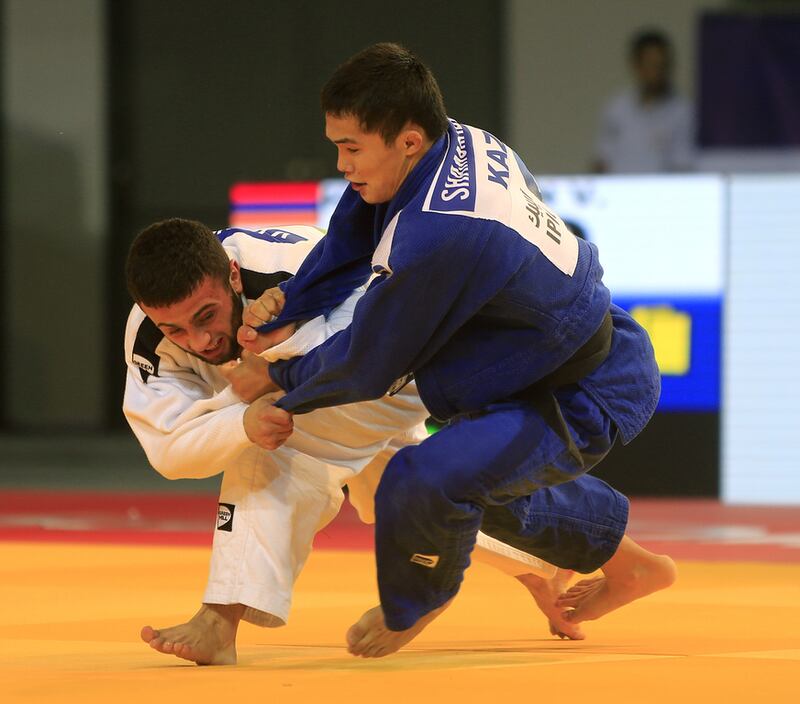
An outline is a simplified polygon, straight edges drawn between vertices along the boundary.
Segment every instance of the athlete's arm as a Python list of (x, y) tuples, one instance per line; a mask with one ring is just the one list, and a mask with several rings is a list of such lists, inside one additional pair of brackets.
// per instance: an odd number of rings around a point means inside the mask
[[(244, 450), (252, 444), (245, 431), (243, 421), (247, 406), (238, 399), (229, 387), (216, 394), (211, 385), (192, 369), (188, 358), (181, 363), (168, 353), (156, 354), (153, 347), (144, 358), (142, 346), (137, 346), (137, 340), (141, 341), (141, 329), (147, 320), (138, 307), (134, 307), (128, 321), (125, 344), (127, 370), (123, 409), (126, 418), (154, 468), (169, 479), (210, 477), (220, 472)], [(186, 354), (175, 348), (175, 355)]]
[(270, 364), (270, 377), (288, 394), (277, 402), (279, 406), (294, 413), (302, 413), (318, 408), (378, 398), (387, 392), (397, 380), (425, 364), (459, 327), (502, 286), (504, 273), (497, 270), (494, 279), (488, 277), (480, 259), (487, 240), (479, 227), (468, 231), (454, 222), (446, 231), (438, 233), (436, 242), (426, 242), (424, 233), (419, 233), (416, 240), (396, 234), (385, 274), (374, 281), (355, 308), (352, 324), (303, 357)]

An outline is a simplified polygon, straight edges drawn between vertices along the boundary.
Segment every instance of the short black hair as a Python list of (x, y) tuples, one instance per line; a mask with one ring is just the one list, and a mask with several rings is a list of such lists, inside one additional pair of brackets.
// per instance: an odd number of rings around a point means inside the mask
[(631, 39), (629, 47), (629, 57), (635, 62), (639, 60), (646, 49), (653, 47), (660, 48), (669, 56), (672, 51), (672, 44), (667, 34), (660, 30), (651, 28), (637, 32)]
[(396, 43), (379, 43), (368, 47), (350, 58), (338, 68), (322, 89), (321, 104), (324, 113), (336, 116), (352, 115), (358, 118), (365, 132), (378, 132), (387, 144), (396, 138), (406, 123), (411, 122), (420, 126), (433, 142), (446, 132), (448, 124), (444, 102), (437, 81), (428, 67), (410, 51)]
[(179, 218), (172, 218), (152, 224), (139, 233), (130, 247), (125, 266), (125, 274), (128, 291), (135, 302), (154, 307), (160, 307), (173, 304), (185, 299), (209, 276), (221, 281), (227, 281), (230, 274), (230, 261), (221, 243), (213, 232), (200, 222)]

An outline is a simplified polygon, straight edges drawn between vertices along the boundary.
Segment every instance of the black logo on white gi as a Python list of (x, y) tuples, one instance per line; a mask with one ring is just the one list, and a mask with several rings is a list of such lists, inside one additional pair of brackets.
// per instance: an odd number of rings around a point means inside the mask
[(220, 503), (218, 509), (217, 530), (223, 531), (232, 532), (233, 520), (235, 508), (233, 504)]
[(155, 374), (155, 367), (150, 361), (143, 357), (139, 355), (134, 353), (132, 356), (132, 363), (141, 369), (150, 374)]

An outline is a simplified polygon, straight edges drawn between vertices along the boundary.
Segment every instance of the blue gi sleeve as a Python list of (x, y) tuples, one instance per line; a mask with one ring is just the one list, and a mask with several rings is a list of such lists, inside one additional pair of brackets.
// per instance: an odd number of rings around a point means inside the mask
[(319, 408), (377, 398), (386, 393), (395, 381), (425, 364), (471, 316), (496, 294), (514, 271), (488, 271), (481, 258), (490, 234), (487, 227), (464, 227), (458, 218), (443, 216), (437, 220), (435, 235), (419, 225), (403, 230), (401, 217), (388, 260), (390, 271), (374, 281), (356, 307), (352, 324), (303, 357), (274, 363), (270, 369), (271, 378), (288, 393), (277, 404), (283, 408), (299, 414)]

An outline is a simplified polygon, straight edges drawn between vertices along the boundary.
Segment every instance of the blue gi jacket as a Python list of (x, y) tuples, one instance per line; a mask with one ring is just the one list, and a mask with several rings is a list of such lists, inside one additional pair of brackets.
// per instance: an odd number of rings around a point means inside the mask
[(614, 329), (610, 353), (601, 366), (579, 382), (614, 421), (626, 443), (642, 429), (656, 408), (661, 383), (648, 336), (621, 308), (611, 305), (595, 246), (572, 236), (560, 219), (542, 203), (532, 177), (517, 155), (489, 133), (451, 121), (448, 133), (437, 141), (409, 175), (389, 204), (368, 205), (351, 189), (342, 196), (327, 233), (285, 288), (287, 306), (272, 327), (327, 312), (374, 273), (378, 274), (357, 306), (352, 325), (303, 357), (272, 364), (272, 379), (288, 392), (277, 405), (297, 413), (379, 397), (413, 372), (423, 402), (435, 418), (444, 419), (507, 399), (560, 367), (595, 333), (610, 308)]

